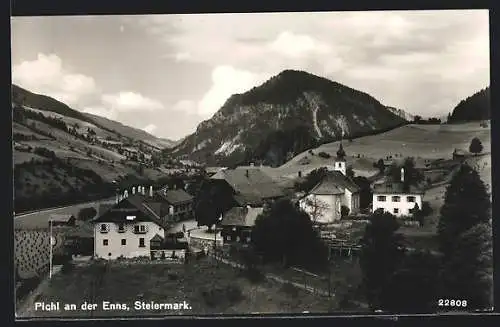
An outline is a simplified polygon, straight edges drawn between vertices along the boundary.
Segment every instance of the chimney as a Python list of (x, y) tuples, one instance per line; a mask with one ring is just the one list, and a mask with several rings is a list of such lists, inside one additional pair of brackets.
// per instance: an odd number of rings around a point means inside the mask
[(151, 185), (149, 189), (149, 196), (152, 197), (153, 197), (153, 186)]
[(401, 168), (401, 182), (404, 182), (404, 168)]
[(136, 186), (132, 187), (132, 194), (135, 195), (136, 187), (134, 187)]

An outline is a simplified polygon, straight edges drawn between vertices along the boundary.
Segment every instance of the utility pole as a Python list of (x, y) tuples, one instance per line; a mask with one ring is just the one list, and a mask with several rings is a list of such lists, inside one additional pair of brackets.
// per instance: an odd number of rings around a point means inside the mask
[(52, 266), (53, 248), (52, 250), (53, 245), (52, 226), (52, 218), (50, 218), (49, 221), (49, 279), (51, 279), (52, 275)]

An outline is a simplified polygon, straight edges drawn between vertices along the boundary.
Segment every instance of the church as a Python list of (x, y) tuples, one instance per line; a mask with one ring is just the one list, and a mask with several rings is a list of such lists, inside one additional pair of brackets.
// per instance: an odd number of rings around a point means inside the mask
[(341, 143), (332, 167), (329, 165), (327, 175), (303, 197), (299, 202), (300, 207), (309, 214), (313, 223), (322, 224), (326, 224), (335, 222), (339, 220), (344, 216), (358, 213), (360, 208), (360, 189), (352, 179), (347, 176), (347, 169), (345, 157), (345, 153)]

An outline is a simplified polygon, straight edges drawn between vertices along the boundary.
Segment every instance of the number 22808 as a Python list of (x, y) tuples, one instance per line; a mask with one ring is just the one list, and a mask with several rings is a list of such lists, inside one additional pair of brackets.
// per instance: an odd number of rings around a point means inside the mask
[(443, 299), (439, 299), (438, 302), (438, 306), (441, 307), (467, 307), (467, 301), (465, 300)]

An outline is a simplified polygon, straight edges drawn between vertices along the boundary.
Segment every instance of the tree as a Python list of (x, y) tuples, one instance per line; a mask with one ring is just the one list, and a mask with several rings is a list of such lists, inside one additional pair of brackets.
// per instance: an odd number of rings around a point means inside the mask
[(396, 313), (424, 313), (435, 312), (436, 304), (436, 299), (441, 294), (437, 291), (439, 283), (438, 276), (440, 263), (439, 259), (431, 253), (421, 251), (406, 254), (400, 265), (391, 277), (388, 286), (383, 289), (381, 299), (382, 303), (381, 305), (384, 310)]
[(469, 148), (469, 152), (470, 152), (476, 155), (482, 152), (483, 148), (482, 142), (481, 142), (479, 138), (475, 137), (471, 140), (471, 142)]
[(297, 191), (308, 192), (320, 182), (326, 176), (328, 172), (327, 168), (323, 167), (322, 167), (312, 171), (308, 174), (303, 182), (300, 182), (295, 184), (295, 190)]
[(330, 208), (329, 204), (324, 201), (321, 200), (318, 196), (314, 195), (305, 198), (303, 204), (304, 204), (304, 208), (303, 208), (309, 215), (313, 223), (316, 223), (319, 219), (325, 215), (325, 214)]
[(424, 176), (422, 172), (415, 167), (415, 163), (414, 158), (410, 157), (406, 157), (402, 165), (399, 165), (395, 163), (392, 164), (389, 169), (389, 176), (395, 181), (401, 181), (401, 168), (405, 169), (404, 170), (403, 189), (408, 190), (410, 186), (415, 186), (424, 180)]
[(372, 202), (373, 193), (371, 187), (371, 183), (366, 177), (362, 176), (358, 176), (354, 177), (354, 179), (355, 184), (360, 188), (360, 208), (368, 208)]
[(444, 203), (440, 211), (440, 217), (438, 225), (438, 236), (441, 250), (445, 256), (450, 256), (457, 241), (457, 237), (474, 226), (481, 223), (489, 223), (491, 216), (491, 205), (490, 198), (485, 185), (475, 170), (467, 164), (462, 164), (457, 172), (456, 172), (446, 190)]
[(286, 199), (282, 199), (277, 201), (264, 213), (257, 217), (252, 233), (251, 239), (255, 250), (262, 255), (267, 262), (280, 262), (285, 266), (292, 264), (312, 268), (325, 268), (327, 261), (327, 250), (319, 238), (307, 213), (303, 211), (290, 201)]
[(443, 298), (454, 299), (462, 299), (467, 300), (467, 309), (489, 309), (493, 307), (493, 267), (492, 244), (492, 227), (490, 223), (480, 223), (460, 234), (456, 239), (454, 250), (452, 254), (444, 258), (444, 265), (440, 275), (440, 282), (441, 288), (439, 293)]
[(210, 232), (214, 224), (216, 224), (221, 215), (228, 211), (234, 205), (233, 190), (228, 184), (223, 181), (222, 182), (210, 180), (212, 181), (207, 181), (203, 184), (199, 193), (195, 200), (194, 210), (195, 218), (199, 226), (207, 226)]
[(355, 175), (354, 171), (352, 167), (353, 166), (348, 166), (346, 170), (346, 176), (352, 179), (354, 179)]
[(385, 170), (385, 166), (384, 161), (383, 159), (379, 159), (375, 164), (374, 162), (374, 167), (379, 169), (379, 170), (382, 174)]
[(87, 221), (94, 218), (97, 214), (97, 210), (93, 207), (85, 207), (87, 208), (83, 208), (78, 212), (77, 216), (79, 220), (83, 221)]
[(361, 243), (360, 265), (362, 270), (362, 284), (365, 291), (366, 297), (371, 307), (375, 309), (381, 308), (384, 302), (382, 298), (384, 289), (390, 286), (390, 278), (399, 266), (404, 256), (403, 244), (401, 235), (396, 233), (400, 226), (395, 217), (391, 214), (379, 209), (372, 214), (369, 224), (366, 227)]
[(417, 124), (421, 123), (422, 119), (422, 117), (418, 115), (414, 116), (413, 122)]

